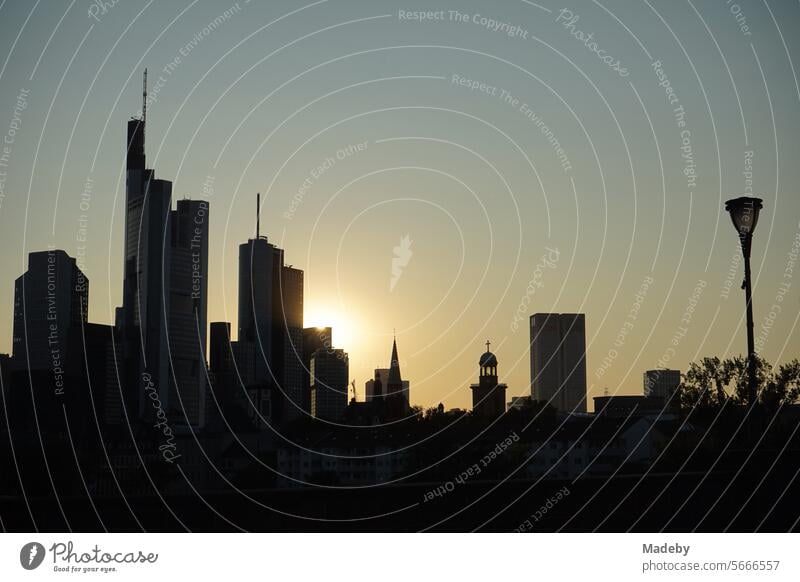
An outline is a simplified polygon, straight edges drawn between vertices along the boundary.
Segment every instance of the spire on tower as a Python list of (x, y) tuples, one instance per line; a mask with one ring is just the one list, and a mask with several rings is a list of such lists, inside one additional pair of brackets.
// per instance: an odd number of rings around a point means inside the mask
[(393, 341), (393, 345), (390, 366), (388, 377), (387, 386), (399, 389), (402, 389), (402, 380), (400, 370), (398, 354), (396, 342), (396, 337)]
[(257, 216), (256, 235), (256, 239), (260, 239), (260, 193), (257, 193)]
[(128, 122), (127, 127), (127, 139), (126, 143), (127, 151), (127, 161), (126, 165), (128, 170), (144, 170), (146, 165), (145, 152), (145, 130), (147, 95), (147, 69), (145, 69), (143, 80), (142, 104), (141, 115), (132, 117)]
[(146, 122), (147, 95), (147, 69), (145, 67), (143, 77), (143, 91), (142, 96), (143, 100), (142, 109), (142, 119), (143, 123)]

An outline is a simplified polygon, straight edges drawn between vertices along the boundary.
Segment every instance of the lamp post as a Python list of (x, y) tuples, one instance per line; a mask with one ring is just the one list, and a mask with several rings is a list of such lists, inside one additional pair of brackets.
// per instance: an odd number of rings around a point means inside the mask
[(739, 235), (744, 260), (745, 276), (742, 286), (745, 290), (748, 352), (748, 403), (752, 408), (757, 402), (756, 369), (756, 358), (754, 342), (751, 280), (750, 255), (752, 238), (762, 206), (762, 200), (758, 198), (740, 197), (726, 201), (725, 208), (730, 214), (733, 224)]

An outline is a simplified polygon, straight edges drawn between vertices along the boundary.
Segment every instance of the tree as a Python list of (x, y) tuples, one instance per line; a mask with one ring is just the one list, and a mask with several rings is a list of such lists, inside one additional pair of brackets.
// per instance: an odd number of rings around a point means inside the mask
[[(680, 407), (685, 410), (718, 409), (727, 403), (744, 406), (748, 401), (748, 388), (747, 359), (741, 355), (723, 360), (716, 357), (707, 357), (698, 362), (691, 363), (682, 380), (677, 396)], [(769, 409), (775, 409), (782, 405), (795, 403), (800, 397), (800, 362), (796, 359), (780, 366), (776, 370), (761, 357), (757, 355), (756, 364), (756, 379), (759, 403)]]

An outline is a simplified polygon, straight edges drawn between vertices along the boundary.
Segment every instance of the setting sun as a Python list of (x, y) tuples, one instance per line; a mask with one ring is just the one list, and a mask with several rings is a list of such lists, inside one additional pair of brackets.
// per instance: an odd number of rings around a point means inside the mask
[(341, 307), (317, 304), (306, 307), (304, 318), (305, 327), (333, 327), (332, 339), (334, 347), (342, 348), (348, 351), (355, 350), (358, 343), (357, 329), (359, 327), (355, 315), (351, 312), (346, 311)]

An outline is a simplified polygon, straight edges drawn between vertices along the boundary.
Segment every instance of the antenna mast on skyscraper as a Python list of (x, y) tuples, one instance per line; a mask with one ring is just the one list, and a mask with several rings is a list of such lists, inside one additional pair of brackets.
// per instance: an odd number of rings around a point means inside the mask
[(257, 222), (256, 239), (258, 240), (260, 237), (260, 193), (257, 193)]
[(147, 68), (145, 68), (143, 76), (143, 91), (142, 96), (143, 100), (142, 107), (142, 134), (144, 139), (144, 134), (146, 123), (146, 119), (147, 81)]

